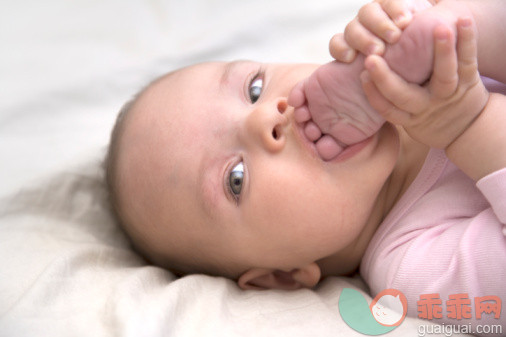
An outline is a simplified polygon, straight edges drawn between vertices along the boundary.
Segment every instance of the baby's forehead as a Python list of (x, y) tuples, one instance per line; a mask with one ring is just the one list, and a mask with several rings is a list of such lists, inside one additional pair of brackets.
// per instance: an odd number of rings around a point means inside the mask
[[(171, 71), (156, 78), (146, 85), (136, 96), (135, 102), (133, 110), (142, 112), (148, 108), (153, 110), (155, 101), (165, 98), (167, 98), (173, 94), (177, 97), (178, 93), (177, 92), (184, 88), (185, 84), (181, 79), (181, 77), (185, 77), (189, 70), (189, 68), (182, 68)], [(171, 102), (166, 100), (165, 104), (170, 103)], [(194, 76), (198, 76), (197, 72)]]
[(218, 140), (213, 129), (224, 127), (222, 115), (227, 102), (216, 98), (216, 90), (212, 88), (214, 78), (222, 73), (223, 63), (207, 63), (180, 69), (166, 74), (156, 79), (142, 91), (134, 105), (131, 118), (125, 134), (124, 143), (128, 158), (124, 166), (128, 171), (131, 179), (143, 179), (149, 175), (151, 183), (167, 183), (167, 179), (185, 184), (187, 179), (193, 181), (197, 178), (190, 175), (195, 171), (188, 168), (193, 168), (200, 160), (204, 148), (213, 150), (217, 145)]
[(147, 101), (153, 99), (156, 94), (160, 91), (164, 90), (164, 88), (169, 88), (174, 85), (175, 85), (172, 80), (179, 72), (183, 71), (183, 69), (178, 69), (173, 71), (172, 71), (162, 75), (149, 82), (145, 87), (140, 90), (136, 96), (135, 101), (134, 107), (138, 108), (138, 107), (143, 105)]
[(123, 134), (122, 161), (123, 175), (130, 185), (138, 184), (134, 188), (147, 190), (142, 194), (153, 194), (161, 187), (170, 183), (172, 187), (177, 183), (181, 184), (188, 180), (195, 180), (183, 168), (191, 161), (191, 152), (196, 150), (195, 137), (188, 132), (189, 127), (197, 130), (199, 126), (194, 124), (195, 120), (194, 114), (187, 110), (195, 105), (191, 102), (191, 95), (180, 87), (187, 84), (188, 75), (194, 75), (200, 71), (189, 67), (170, 72), (154, 80), (141, 91), (133, 105)]

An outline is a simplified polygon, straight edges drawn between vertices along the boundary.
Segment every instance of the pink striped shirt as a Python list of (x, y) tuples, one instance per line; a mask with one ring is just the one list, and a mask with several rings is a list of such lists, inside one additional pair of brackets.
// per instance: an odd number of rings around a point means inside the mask
[[(438, 294), (441, 300), (442, 318), (433, 322), (452, 324), (502, 324), (506, 334), (506, 310), (503, 309), (499, 319), (493, 318), (491, 314), (483, 314), (478, 321), (473, 298), (492, 295), (499, 297), (506, 307), (506, 168), (490, 174), (476, 183), (449, 161), (442, 150), (431, 149), (420, 172), (414, 181), (377, 230), (362, 260), (360, 272), (370, 287), (373, 296), (385, 289), (392, 288), (397, 289), (404, 293), (408, 300), (408, 315), (416, 317), (424, 313), (418, 303), (421, 295)], [(466, 293), (470, 301), (472, 319), (458, 320), (448, 316), (446, 302), (452, 295)]]

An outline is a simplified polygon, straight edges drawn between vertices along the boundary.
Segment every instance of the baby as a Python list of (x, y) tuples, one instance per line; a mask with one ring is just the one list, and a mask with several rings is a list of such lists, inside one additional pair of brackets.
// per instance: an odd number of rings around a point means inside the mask
[[(444, 176), (463, 188), (456, 191), (464, 194), (458, 204), (473, 218), (485, 212), (488, 217), (483, 239), (503, 248), (496, 256), (505, 278), (506, 250), (501, 230), (506, 217), (504, 204), (494, 202), (504, 191), (484, 192), (486, 199), (476, 189), (473, 180), (496, 186), (498, 177), (504, 182), (506, 158), (502, 128), (506, 121), (498, 111), (506, 103), (503, 95), (487, 93), (476, 71), (476, 42), (473, 22), (468, 14), (457, 22), (457, 14), (432, 26), (416, 22), (451, 7), (473, 15), (480, 29), (483, 22), (499, 15), (488, 2), (463, 5), (445, 1), (415, 16), (412, 23), (402, 34), (398, 43), (388, 47), (384, 59), (376, 55), (357, 58), (349, 64), (262, 64), (246, 61), (198, 64), (173, 72), (154, 81), (121, 111), (112, 134), (107, 163), (107, 175), (112, 201), (122, 225), (138, 251), (151, 262), (182, 274), (205, 273), (233, 278), (244, 289), (293, 289), (315, 286), (323, 276), (355, 273), (363, 257), (362, 270), (374, 291), (392, 281), (393, 270), (378, 267), (388, 260), (377, 261), (374, 257), (389, 258), (387, 265), (404, 267), (403, 254), (413, 253), (409, 250), (392, 255), (396, 248), (409, 248), (409, 242), (423, 235), (423, 225), (404, 233), (396, 224), (399, 218), (413, 220), (406, 211), (417, 190), (427, 192)], [(388, 70), (389, 59), (421, 34), (423, 48), (435, 48), (429, 57), (409, 47), (404, 59), (417, 59), (425, 75), (414, 80), (421, 83), (433, 71), (427, 86), (405, 82), (407, 74), (400, 58), (396, 74)], [(370, 31), (369, 35), (354, 26), (349, 31), (366, 38), (352, 42), (348, 39), (337, 40), (334, 51), (363, 50), (362, 43), (382, 29), (378, 22), (392, 23), (386, 14), (401, 7), (402, 2), (393, 2), (396, 6), (377, 7), (373, 20), (356, 20)], [(328, 66), (333, 78), (343, 77), (344, 82), (321, 81), (331, 106), (312, 106), (317, 91), (309, 83)], [(337, 134), (318, 120), (321, 114), (340, 121), (348, 114), (345, 125)], [(488, 68), (501, 53), (490, 53), (479, 65)], [(364, 124), (355, 125), (350, 118), (361, 113), (368, 115)], [(329, 150), (318, 144), (323, 135), (333, 138)], [(448, 231), (449, 238), (467, 227), (460, 224)], [(333, 105), (336, 101), (349, 103), (350, 108), (342, 110)], [(378, 273), (381, 285), (372, 284), (370, 273)], [(350, 94), (335, 100), (335, 94), (346, 90), (349, 83)], [(420, 207), (444, 207), (421, 200)], [(338, 140), (348, 129), (352, 139)], [(430, 261), (430, 250), (417, 251)], [(428, 236), (437, 242), (435, 235), (444, 229), (437, 229)], [(481, 271), (497, 270), (488, 264)], [(429, 163), (434, 162), (438, 170), (430, 170)], [(444, 247), (459, 250), (456, 246), (445, 243)], [(480, 36), (479, 49), (487, 39)], [(408, 297), (425, 287), (406, 293)], [(382, 247), (389, 242), (395, 242), (394, 246)], [(431, 145), (445, 150), (430, 150)], [(445, 153), (455, 165), (448, 163)]]

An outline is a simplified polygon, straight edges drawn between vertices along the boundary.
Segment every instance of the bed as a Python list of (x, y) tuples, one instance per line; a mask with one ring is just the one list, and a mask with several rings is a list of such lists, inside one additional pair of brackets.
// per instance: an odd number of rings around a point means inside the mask
[[(133, 251), (111, 214), (103, 185), (101, 164), (116, 115), (122, 104), (154, 77), (179, 67), (203, 61), (245, 59), (275, 62), (328, 62), (328, 40), (335, 32), (341, 32), (365, 0), (260, 0), (252, 2), (228, 0), (129, 0), (123, 1), (55, 0), (27, 1), (5, 3), (0, 13), (0, 159), (0, 336), (360, 336), (340, 318), (338, 303), (342, 289), (357, 289), (370, 303), (367, 287), (359, 277), (329, 277), (314, 290), (284, 291), (242, 291), (230, 280), (202, 275), (193, 275), (178, 279), (168, 271), (149, 265)], [(429, 324), (415, 318), (407, 318), (390, 336), (417, 335), (421, 324)]]

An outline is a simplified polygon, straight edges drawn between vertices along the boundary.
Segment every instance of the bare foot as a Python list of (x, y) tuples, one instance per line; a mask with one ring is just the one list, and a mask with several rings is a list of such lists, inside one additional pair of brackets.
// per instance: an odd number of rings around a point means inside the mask
[[(352, 63), (342, 63), (335, 61), (322, 65), (309, 77), (294, 87), (287, 102), (296, 109), (294, 113), (297, 122), (303, 123), (306, 137), (315, 144), (320, 156), (325, 160), (330, 160), (339, 154), (346, 146), (354, 144), (366, 139), (376, 133), (385, 121), (369, 104), (363, 91), (360, 79), (360, 75), (364, 69), (364, 56), (360, 54)], [(436, 26), (443, 24), (455, 29), (458, 13), (452, 12), (451, 8), (447, 11), (433, 7), (415, 15), (414, 19), (404, 31), (396, 44), (387, 46), (384, 58), (392, 69), (409, 82), (420, 84), (427, 81), (432, 71), (434, 42), (433, 33)]]

